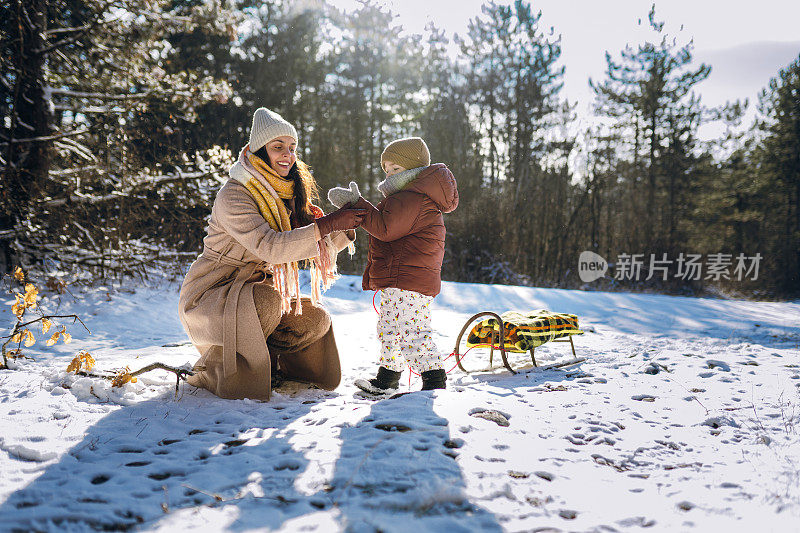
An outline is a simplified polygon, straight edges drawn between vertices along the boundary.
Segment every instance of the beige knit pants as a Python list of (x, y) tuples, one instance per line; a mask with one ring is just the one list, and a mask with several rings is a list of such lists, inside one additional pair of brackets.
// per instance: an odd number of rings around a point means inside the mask
[(381, 344), (380, 365), (394, 371), (402, 371), (407, 361), (411, 369), (418, 373), (430, 370), (443, 368), (440, 354), (432, 337), (430, 308), (433, 298), (416, 292), (393, 288), (381, 289), (380, 314), (377, 329), (378, 337)]

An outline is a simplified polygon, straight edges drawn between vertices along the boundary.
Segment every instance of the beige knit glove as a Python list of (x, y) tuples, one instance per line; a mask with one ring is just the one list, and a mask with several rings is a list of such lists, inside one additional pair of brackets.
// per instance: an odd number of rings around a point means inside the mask
[(341, 187), (334, 187), (328, 191), (328, 198), (330, 202), (338, 208), (354, 203), (361, 197), (360, 192), (356, 182), (351, 181), (349, 185), (349, 189)]

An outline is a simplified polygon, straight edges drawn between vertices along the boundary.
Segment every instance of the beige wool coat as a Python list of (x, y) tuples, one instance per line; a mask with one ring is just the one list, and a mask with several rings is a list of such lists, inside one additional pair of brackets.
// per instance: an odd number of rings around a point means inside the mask
[[(288, 377), (314, 383), (330, 391), (339, 384), (341, 377), (339, 358), (329, 314), (323, 309), (312, 305), (309, 299), (303, 298), (303, 315), (281, 315), (279, 294), (272, 285), (271, 266), (312, 258), (317, 255), (318, 229), (313, 224), (283, 232), (274, 231), (259, 212), (257, 204), (244, 185), (231, 178), (218, 191), (206, 231), (203, 254), (192, 264), (182, 284), (179, 299), (179, 317), (189, 337), (201, 355), (195, 367), (195, 374), (187, 380), (190, 384), (207, 389), (223, 398), (269, 399), (271, 391), (271, 372), (279, 365)], [(335, 232), (326, 238), (338, 253), (355, 238), (354, 232)], [(241, 170), (234, 166), (231, 173)]]

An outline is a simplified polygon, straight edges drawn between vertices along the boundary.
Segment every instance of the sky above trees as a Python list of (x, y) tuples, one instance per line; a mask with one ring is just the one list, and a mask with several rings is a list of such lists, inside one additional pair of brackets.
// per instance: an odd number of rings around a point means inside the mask
[[(749, 98), (752, 106), (757, 96), (777, 70), (789, 64), (800, 51), (800, 32), (796, 26), (800, 16), (800, 3), (783, 0), (765, 0), (756, 2), (741, 0), (699, 2), (695, 0), (672, 0), (656, 3), (657, 18), (666, 22), (665, 31), (684, 40), (694, 39), (696, 63), (705, 62), (712, 66), (711, 76), (696, 87), (706, 105), (719, 105), (738, 98)], [(578, 112), (587, 115), (594, 95), (587, 84), (588, 78), (601, 79), (606, 66), (604, 52), (618, 53), (627, 44), (635, 45), (646, 39), (649, 32), (646, 17), (652, 3), (642, 0), (617, 0), (602, 2), (591, 0), (537, 0), (532, 3), (533, 9), (542, 11), (542, 27), (553, 26), (556, 33), (562, 35), (561, 64), (566, 65), (563, 94), (572, 102), (578, 102)], [(397, 14), (397, 23), (411, 32), (422, 32), (426, 24), (432, 21), (449, 34), (465, 32), (469, 20), (479, 14), (484, 0), (453, 0), (433, 2), (429, 0), (386, 0), (381, 2)], [(330, 4), (349, 11), (358, 5), (358, 0), (329, 0)], [(498, 0), (498, 4), (511, 4), (512, 0)]]

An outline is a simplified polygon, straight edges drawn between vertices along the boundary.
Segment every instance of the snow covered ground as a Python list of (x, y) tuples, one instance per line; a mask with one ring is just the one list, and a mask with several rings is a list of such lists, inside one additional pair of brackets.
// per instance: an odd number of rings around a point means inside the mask
[[(173, 375), (158, 370), (115, 390), (104, 380), (67, 375), (66, 365), (79, 348), (91, 351), (99, 369), (138, 368), (154, 360), (178, 366), (198, 358), (176, 319), (177, 285), (171, 284), (128, 291), (94, 289), (60, 297), (59, 313), (75, 312), (85, 319), (92, 335), (71, 327), (73, 343), (29, 351), (37, 361), (19, 361), (17, 371), (0, 371), (0, 530), (138, 529), (142, 530), (425, 531), (798, 531), (800, 509), (800, 303), (775, 303), (447, 283), (436, 301), (434, 321), (441, 350), (448, 354), (465, 319), (479, 311), (546, 309), (577, 314), (586, 333), (574, 340), (583, 364), (558, 370), (451, 372), (447, 390), (373, 401), (358, 397), (352, 380), (376, 372), (377, 348), (372, 294), (361, 292), (359, 278), (345, 276), (326, 295), (342, 357), (343, 383), (334, 393), (286, 384), (270, 402), (222, 400), (183, 384), (176, 400)], [(570, 359), (569, 345), (551, 343), (536, 350), (543, 363)], [(484, 369), (489, 360), (485, 349), (468, 353), (466, 366)], [(10, 324), (10, 306), (3, 305), (0, 324)], [(53, 311), (59, 299), (51, 297), (42, 303)]]

